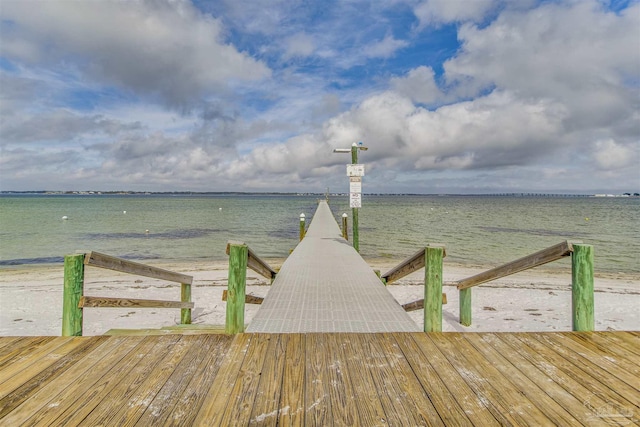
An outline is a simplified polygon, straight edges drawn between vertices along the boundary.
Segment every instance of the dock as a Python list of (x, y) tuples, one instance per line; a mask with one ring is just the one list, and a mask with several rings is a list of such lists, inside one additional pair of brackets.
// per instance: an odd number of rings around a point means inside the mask
[(233, 425), (383, 426), (432, 425), (527, 425), (600, 426), (640, 424), (640, 332), (538, 333), (451, 333), (429, 334), (419, 333), (345, 333), (198, 335), (65, 337), (0, 337), (0, 426), (136, 425), (141, 426), (176, 425), (226, 426)]
[[(242, 426), (255, 425), (312, 426), (608, 426), (640, 425), (640, 331), (513, 333), (460, 333), (422, 332), (390, 294), (378, 276), (343, 237), (327, 204), (321, 201), (306, 235), (277, 273), (271, 289), (244, 334), (227, 335), (212, 327), (185, 324), (130, 336), (0, 337), (0, 426), (192, 426)], [(188, 303), (174, 303), (179, 309)]]

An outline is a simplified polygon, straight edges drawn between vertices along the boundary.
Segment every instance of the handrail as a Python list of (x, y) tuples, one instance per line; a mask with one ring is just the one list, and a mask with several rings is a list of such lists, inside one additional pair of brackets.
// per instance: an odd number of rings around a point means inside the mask
[(500, 266), (461, 280), (455, 282), (458, 290), (462, 290), (504, 277), (529, 269), (552, 262), (570, 255), (573, 251), (573, 244), (582, 243), (579, 241), (564, 241), (559, 244), (552, 246), (527, 256), (518, 259)]
[[(267, 263), (260, 258), (248, 247), (248, 252), (247, 267), (259, 274), (269, 279), (273, 280), (276, 276), (277, 272)], [(230, 240), (227, 244), (226, 249), (226, 254), (229, 255), (230, 253), (230, 245), (245, 245), (244, 242)]]
[(192, 284), (193, 277), (191, 276), (131, 261), (103, 254), (95, 251), (85, 253), (84, 264), (112, 270), (125, 273), (138, 275), (152, 278), (180, 283)]
[[(419, 250), (413, 255), (407, 258), (387, 272), (381, 276), (385, 283), (390, 284), (414, 272), (419, 270), (425, 266), (425, 248)], [(429, 244), (428, 247), (443, 247), (443, 257), (446, 257), (446, 250), (442, 244)]]
[[(65, 256), (64, 269), (63, 311), (62, 330), (62, 336), (82, 336), (83, 328), (83, 308), (90, 307), (177, 308), (181, 309), (181, 324), (191, 324), (191, 310), (195, 307), (191, 299), (191, 287), (194, 277), (183, 274), (126, 260), (97, 252), (90, 252)], [(84, 296), (85, 266), (91, 266), (168, 281), (176, 282), (181, 284), (181, 301), (172, 301), (106, 297)]]

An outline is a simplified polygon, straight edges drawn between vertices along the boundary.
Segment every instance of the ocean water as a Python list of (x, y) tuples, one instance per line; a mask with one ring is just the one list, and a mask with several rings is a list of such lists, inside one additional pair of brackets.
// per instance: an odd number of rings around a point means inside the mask
[[(24, 264), (61, 262), (65, 254), (92, 250), (133, 260), (218, 260), (226, 258), (225, 247), (228, 240), (243, 240), (262, 258), (285, 258), (298, 241), (299, 214), (304, 212), (309, 222), (315, 211), (317, 196), (270, 195), (0, 195), (0, 267)], [(472, 196), (377, 196), (364, 194), (360, 212), (360, 252), (366, 258), (405, 258), (430, 242), (444, 244), (447, 249), (447, 261), (465, 264), (492, 266), (513, 260), (566, 240), (578, 240), (594, 246), (596, 270), (605, 272), (640, 273), (640, 198)], [(332, 196), (329, 204), (339, 222), (342, 212), (351, 213), (347, 197)], [(553, 263), (561, 269), (570, 265), (568, 259)]]

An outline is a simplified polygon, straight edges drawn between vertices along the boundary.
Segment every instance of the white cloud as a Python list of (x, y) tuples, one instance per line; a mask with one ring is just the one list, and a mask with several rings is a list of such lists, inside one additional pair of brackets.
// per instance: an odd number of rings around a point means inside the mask
[(502, 2), (497, 0), (427, 0), (417, 5), (414, 9), (414, 13), (420, 22), (420, 27), (424, 27), (431, 24), (438, 24), (463, 21), (467, 21), (480, 22), (493, 7)]
[(396, 51), (405, 47), (408, 45), (408, 42), (403, 40), (396, 40), (392, 35), (387, 35), (384, 39), (380, 41), (365, 47), (363, 51), (365, 56), (371, 58), (388, 58), (394, 55)]
[[(640, 160), (638, 151), (634, 151), (631, 147), (618, 144), (613, 139), (609, 139), (602, 141), (597, 141), (595, 145), (595, 150), (593, 154), (593, 157), (596, 163), (600, 168), (605, 170), (623, 168), (633, 165), (640, 165)], [(640, 172), (638, 172), (639, 176), (640, 178)]]
[(122, 2), (110, 1), (88, 2), (30, 2), (8, 0), (2, 4), (2, 19), (12, 23), (2, 27), (2, 54), (10, 58), (40, 66), (44, 65), (65, 68), (67, 63), (73, 65), (68, 71), (75, 73), (79, 72), (104, 83), (121, 86), (136, 93), (158, 95), (167, 102), (181, 104), (200, 98), (203, 94), (225, 87), (230, 80), (256, 80), (270, 76), (269, 68), (224, 42), (221, 22), (201, 13), (188, 1), (159, 1), (155, 2), (135, 1)]
[(411, 99), (416, 103), (429, 104), (433, 103), (442, 98), (442, 94), (435, 81), (434, 76), (434, 72), (431, 67), (421, 66), (409, 71), (405, 77), (393, 77), (390, 82), (392, 88), (397, 92)]

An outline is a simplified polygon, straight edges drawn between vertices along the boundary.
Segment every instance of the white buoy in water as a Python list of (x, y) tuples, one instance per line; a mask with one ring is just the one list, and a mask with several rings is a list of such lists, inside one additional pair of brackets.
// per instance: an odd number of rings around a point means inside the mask
[(68, 216), (62, 216), (62, 220), (68, 220)]
[(123, 214), (126, 214), (127, 213), (126, 209), (124, 212), (123, 210)]
[(219, 210), (220, 211), (224, 210), (220, 207)]
[(148, 234), (149, 232), (148, 228), (147, 230), (146, 228), (145, 233)]

